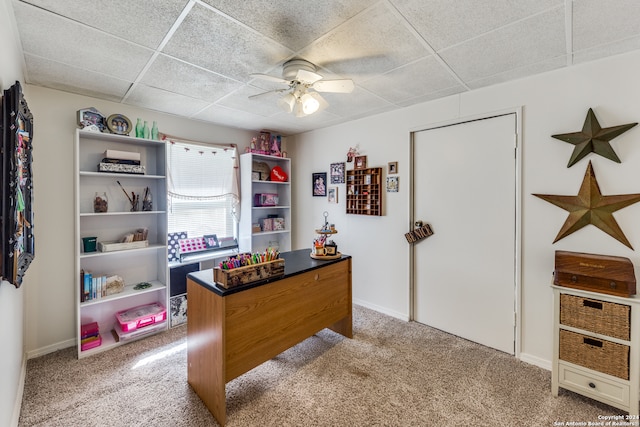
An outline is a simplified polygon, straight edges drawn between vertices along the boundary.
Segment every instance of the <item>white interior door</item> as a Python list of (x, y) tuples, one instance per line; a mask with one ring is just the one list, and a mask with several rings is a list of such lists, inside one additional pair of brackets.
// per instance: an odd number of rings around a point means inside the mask
[(515, 344), (516, 206), (516, 115), (513, 113), (495, 117), (426, 130), (414, 133), (413, 148), (414, 218), (430, 224), (435, 233), (427, 239), (414, 244), (414, 320), (514, 355)]

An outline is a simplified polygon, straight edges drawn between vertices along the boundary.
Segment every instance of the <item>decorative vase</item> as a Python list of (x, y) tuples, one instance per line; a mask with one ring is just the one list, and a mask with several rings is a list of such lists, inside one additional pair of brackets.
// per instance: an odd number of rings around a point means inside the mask
[(151, 139), (156, 140), (158, 140), (159, 139), (157, 123), (156, 121), (153, 121), (153, 123), (151, 131)]
[(152, 211), (153, 209), (152, 200), (152, 196), (149, 187), (146, 187), (145, 192), (142, 203), (142, 210), (145, 211)]
[(106, 194), (106, 192), (97, 192), (95, 193), (94, 204), (94, 212), (97, 213), (103, 213), (108, 211), (108, 200)]
[(135, 136), (138, 138), (142, 138), (143, 136), (143, 126), (142, 122), (140, 118), (138, 118), (137, 121), (135, 129)]
[(147, 121), (144, 121), (143, 132), (143, 138), (148, 139), (149, 139), (150, 135), (150, 129), (149, 129)]

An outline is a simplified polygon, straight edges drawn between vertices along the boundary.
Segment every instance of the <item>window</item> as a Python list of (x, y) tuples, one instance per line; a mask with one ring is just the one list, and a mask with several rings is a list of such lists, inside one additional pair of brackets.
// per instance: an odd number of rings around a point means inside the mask
[(235, 146), (227, 145), (210, 145), (178, 141), (170, 138), (168, 149), (168, 233), (186, 232), (189, 238), (215, 234), (218, 238), (237, 237), (237, 218), (239, 218), (239, 204), (237, 150)]

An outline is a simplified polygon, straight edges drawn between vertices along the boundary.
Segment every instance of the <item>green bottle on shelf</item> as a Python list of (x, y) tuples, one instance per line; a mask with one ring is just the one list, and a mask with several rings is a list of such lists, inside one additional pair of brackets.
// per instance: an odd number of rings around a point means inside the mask
[(147, 121), (144, 121), (143, 134), (143, 138), (148, 139), (149, 139), (150, 135), (150, 129), (149, 129)]
[(156, 121), (153, 121), (153, 123), (151, 131), (151, 139), (155, 140), (159, 140), (158, 130), (157, 123)]
[(135, 136), (138, 138), (142, 138), (143, 136), (143, 126), (142, 122), (140, 118), (138, 118), (137, 121), (135, 129)]

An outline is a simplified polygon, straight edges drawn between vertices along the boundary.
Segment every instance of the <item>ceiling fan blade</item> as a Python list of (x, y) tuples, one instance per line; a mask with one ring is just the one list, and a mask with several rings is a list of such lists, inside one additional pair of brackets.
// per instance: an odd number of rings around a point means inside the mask
[(265, 74), (257, 73), (252, 73), (254, 74), (250, 74), (250, 77), (280, 83), (286, 84), (290, 84), (290, 81), (286, 80), (282, 78)]
[(353, 91), (354, 87), (354, 82), (350, 79), (341, 79), (339, 80), (322, 80), (315, 82), (312, 86), (312, 88), (319, 92), (349, 93)]
[(296, 79), (297, 80), (303, 83), (309, 84), (313, 84), (318, 81), (322, 79), (322, 76), (316, 73), (307, 70), (301, 69), (297, 70)]
[(260, 93), (253, 95), (252, 95), (247, 98), (251, 99), (254, 99), (262, 97), (266, 95), (274, 93), (279, 93), (288, 90), (288, 88), (285, 88), (281, 89), (277, 89)]

